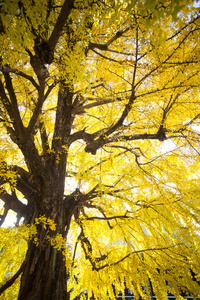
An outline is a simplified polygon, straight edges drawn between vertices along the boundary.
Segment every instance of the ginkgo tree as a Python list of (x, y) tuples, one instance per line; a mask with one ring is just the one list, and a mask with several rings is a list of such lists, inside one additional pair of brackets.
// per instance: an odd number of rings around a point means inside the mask
[(12, 227), (2, 227), (0, 231), (0, 272), (1, 278), (0, 299), (39, 300), (74, 299), (78, 296), (99, 299), (113, 299), (126, 288), (132, 289), (134, 296), (150, 299), (152, 286), (157, 299), (164, 300), (170, 292), (178, 297), (183, 293), (194, 296), (200, 296), (199, 275), (199, 216), (200, 199), (199, 194), (199, 134), (200, 103), (199, 99), (200, 45), (199, 41), (200, 15), (192, 1), (171, 1), (53, 0), (9, 0), (2, 0), (0, 6), (0, 131), (0, 193), (1, 205), (0, 226), (13, 211), (16, 215), (16, 225)]

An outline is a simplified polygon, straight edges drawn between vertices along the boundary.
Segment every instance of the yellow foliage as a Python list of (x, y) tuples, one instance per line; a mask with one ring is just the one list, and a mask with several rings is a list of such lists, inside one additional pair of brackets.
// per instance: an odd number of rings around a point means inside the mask
[[(65, 1), (33, 1), (5, 0), (0, 7), (0, 46), (2, 50), (0, 61), (0, 196), (2, 200), (0, 210), (1, 226), (8, 211), (12, 210), (17, 213), (18, 223), (16, 227), (0, 229), (0, 288), (16, 273), (24, 260), (30, 239), (37, 245), (37, 250), (43, 247), (38, 228), (42, 228), (49, 245), (63, 255), (68, 277), (67, 285), (73, 299), (79, 295), (84, 299), (93, 296), (97, 299), (115, 299), (117, 293), (128, 288), (132, 289), (134, 296), (150, 299), (149, 279), (152, 284), (157, 299), (166, 299), (168, 293), (172, 293), (180, 300), (182, 291), (195, 297), (200, 295), (200, 287), (192, 276), (191, 269), (196, 279), (200, 279), (199, 264), (200, 247), (199, 230), (200, 218), (199, 173), (200, 163), (199, 124), (200, 114), (199, 87), (200, 75), (200, 47), (199, 38), (200, 18), (198, 9), (189, 1), (111, 1), (75, 1), (61, 30), (55, 26)], [(1, 295), (0, 299), (17, 299), (20, 282), (19, 277), (13, 285)], [(55, 27), (58, 33), (52, 39)], [(53, 51), (53, 59), (47, 56)]]

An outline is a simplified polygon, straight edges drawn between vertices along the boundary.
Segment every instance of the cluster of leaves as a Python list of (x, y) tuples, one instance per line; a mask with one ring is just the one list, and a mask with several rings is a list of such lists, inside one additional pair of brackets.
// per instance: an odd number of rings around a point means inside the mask
[(45, 229), (46, 233), (46, 239), (50, 241), (51, 245), (55, 248), (59, 250), (65, 251), (66, 247), (66, 242), (62, 235), (57, 233), (53, 238), (50, 234), (51, 231), (55, 231), (56, 230), (56, 226), (55, 222), (51, 219), (44, 216), (40, 216), (39, 218), (36, 218), (34, 224), (33, 224), (30, 226), (28, 226), (29, 230), (29, 238), (32, 239), (37, 246), (39, 245), (39, 241), (40, 237), (37, 229), (38, 225), (43, 227)]

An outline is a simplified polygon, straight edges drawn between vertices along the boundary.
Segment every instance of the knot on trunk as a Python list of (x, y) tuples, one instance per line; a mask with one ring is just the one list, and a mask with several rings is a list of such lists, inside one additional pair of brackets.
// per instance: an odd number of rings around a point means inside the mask
[(53, 61), (54, 57), (54, 53), (53, 52), (50, 48), (50, 47), (46, 41), (39, 41), (35, 40), (35, 47), (34, 45), (35, 54), (39, 57), (41, 61), (44, 65), (46, 64), (50, 65)]
[(46, 67), (42, 62), (39, 56), (35, 55), (36, 56), (32, 56), (30, 61), (31, 65), (33, 68), (39, 80), (45, 80), (48, 76), (49, 78), (49, 73)]
[(162, 127), (164, 126), (162, 125), (161, 125), (156, 135), (158, 140), (161, 141), (167, 140), (166, 139), (166, 129)]

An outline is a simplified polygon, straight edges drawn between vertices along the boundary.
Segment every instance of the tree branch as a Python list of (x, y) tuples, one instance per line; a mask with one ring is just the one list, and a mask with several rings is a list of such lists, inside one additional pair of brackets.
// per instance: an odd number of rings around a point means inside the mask
[(135, 86), (136, 72), (137, 70), (138, 56), (139, 40), (138, 33), (139, 28), (137, 26), (136, 31), (136, 47), (135, 45), (136, 49), (135, 62), (133, 74), (132, 85), (132, 93), (134, 93)]
[[(121, 37), (122, 37), (124, 33), (128, 32), (132, 27), (127, 27), (125, 30), (121, 30), (117, 31), (115, 35), (108, 40), (107, 43), (103, 44), (99, 44), (90, 42), (89, 43), (88, 47), (86, 51), (86, 56), (89, 50), (93, 50), (95, 53), (94, 49), (98, 49), (104, 51), (109, 51), (108, 47), (115, 41)], [(99, 52), (96, 53), (100, 54)]]
[(7, 208), (8, 207), (12, 210), (18, 214), (22, 215), (26, 213), (27, 207), (27, 206), (20, 201), (19, 200), (16, 195), (13, 191), (11, 195), (7, 193), (5, 189), (1, 189), (0, 195), (0, 199), (4, 202), (5, 202)]
[(39, 85), (36, 82), (32, 76), (28, 75), (21, 71), (19, 71), (16, 69), (8, 67), (0, 67), (0, 71), (3, 73), (13, 73), (22, 77), (30, 81), (37, 90), (39, 89)]
[(125, 256), (119, 260), (113, 263), (109, 263), (104, 265), (100, 267), (97, 267), (95, 266), (94, 270), (98, 271), (107, 267), (114, 266), (118, 264), (126, 259), (132, 255), (140, 253), (156, 251), (160, 251), (167, 250), (173, 248), (177, 246), (177, 245), (178, 244), (166, 247), (151, 248), (147, 249), (137, 250), (130, 253)]
[(4, 107), (7, 112), (10, 119), (11, 120), (15, 130), (10, 126), (6, 125), (6, 127), (11, 137), (14, 142), (17, 142), (18, 137), (19, 138), (16, 133), (17, 127), (16, 121), (15, 120), (13, 111), (11, 105), (10, 101), (6, 94), (2, 81), (0, 79), (0, 100)]
[(167, 105), (163, 110), (163, 115), (161, 123), (161, 125), (165, 125), (164, 124), (166, 120), (167, 115), (172, 108), (177, 99), (179, 98), (180, 94), (175, 94), (177, 95), (173, 98), (175, 99), (172, 99), (172, 94), (169, 101)]
[(140, 79), (135, 86), (135, 88), (141, 85), (142, 82), (147, 78), (161, 67), (167, 63), (170, 59), (176, 52), (185, 41), (188, 37), (189, 35), (193, 33), (194, 30), (192, 30), (188, 33), (187, 33), (179, 43), (177, 47), (173, 49), (173, 50), (164, 61), (159, 64), (161, 65), (159, 65), (154, 68)]
[[(79, 106), (74, 108), (72, 112), (72, 113), (76, 114), (80, 114), (78, 113), (86, 110), (84, 109), (88, 109), (99, 106), (106, 104), (108, 104), (116, 101), (117, 100), (109, 99), (104, 99), (106, 100), (101, 100), (88, 104), (84, 105), (79, 108)], [(90, 100), (94, 100), (92, 99), (86, 99), (86, 101)]]
[(91, 217), (87, 217), (86, 220), (105, 220), (105, 221), (117, 219), (132, 219), (134, 218), (129, 216), (123, 215), (118, 215), (120, 216), (105, 217), (96, 217), (98, 216)]
[(49, 39), (48, 44), (49, 48), (52, 53), (54, 53), (55, 48), (62, 33), (64, 26), (65, 25), (69, 15), (74, 5), (74, 0), (65, 0), (63, 5), (62, 7), (56, 23), (54, 27), (53, 31)]
[(100, 56), (105, 59), (110, 61), (113, 62), (120, 64), (120, 62), (112, 58), (108, 57), (93, 49), (92, 51), (96, 54)]
[(16, 185), (16, 189), (22, 193), (28, 202), (29, 203), (34, 199), (37, 197), (37, 190), (32, 178), (32, 177), (29, 172), (28, 172), (22, 168), (16, 165), (15, 166), (11, 166), (11, 168), (10, 169), (17, 173)]
[(39, 91), (39, 95), (37, 103), (35, 109), (27, 127), (26, 130), (24, 141), (26, 144), (26, 142), (30, 137), (34, 129), (36, 123), (41, 112), (43, 104), (45, 100), (44, 92), (45, 88), (45, 84), (44, 84), (40, 86)]
[(22, 273), (24, 268), (25, 262), (23, 262), (21, 266), (17, 272), (3, 285), (0, 288), (0, 295), (7, 289), (11, 286), (20, 275)]
[(85, 129), (84, 128), (83, 130), (76, 132), (71, 135), (70, 136), (67, 142), (67, 146), (68, 145), (70, 146), (73, 142), (81, 139), (85, 141), (87, 143), (93, 142), (94, 138), (93, 134), (92, 134), (85, 132)]
[(82, 249), (83, 249), (85, 256), (86, 259), (89, 260), (94, 270), (95, 269), (96, 271), (96, 263), (100, 262), (106, 259), (108, 255), (104, 254), (99, 257), (94, 258), (92, 255), (93, 249), (91, 244), (88, 238), (89, 237), (86, 237), (84, 233), (82, 224), (79, 224), (79, 225), (81, 228), (81, 233), (79, 235), (78, 240), (80, 240)]
[(103, 139), (102, 136), (98, 139), (89, 144), (85, 147), (85, 151), (94, 155), (95, 155), (97, 150), (105, 145), (110, 143), (113, 142), (125, 141), (140, 140), (156, 139), (162, 141), (163, 141), (160, 136), (160, 132), (159, 132), (155, 134), (149, 134), (147, 133), (130, 135), (118, 136)]
[[(103, 209), (99, 205), (95, 205), (90, 203), (86, 203), (85, 207), (90, 208), (92, 208), (96, 209), (102, 214), (104, 218), (103, 219), (107, 218), (106, 217), (106, 215)], [(107, 221), (108, 225), (111, 230), (113, 228), (110, 223), (108, 219)], [(89, 217), (83, 214), (86, 219)]]
[(9, 74), (10, 73), (3, 73), (5, 79), (6, 87), (7, 90), (9, 94), (12, 105), (12, 113), (14, 118), (15, 128), (16, 132), (17, 130), (18, 137), (22, 138), (24, 134), (24, 128), (21, 117), (19, 111), (16, 95), (13, 87), (11, 78)]
[(0, 227), (1, 227), (5, 220), (7, 216), (8, 212), (10, 208), (10, 207), (9, 203), (5, 203), (4, 206), (4, 211), (2, 215), (0, 215)]
[[(31, 175), (26, 171), (22, 168), (16, 165), (8, 167), (6, 165), (5, 169), (5, 175), (7, 171), (9, 171), (13, 172), (16, 176), (16, 189), (22, 193), (28, 202), (30, 202), (33, 197), (37, 195), (37, 191), (35, 186), (34, 185), (33, 181), (31, 181)], [(7, 178), (2, 175), (0, 177), (0, 185), (2, 185), (9, 182), (12, 187), (12, 183), (10, 183), (10, 178)], [(2, 172), (2, 171), (0, 172), (3, 174)], [(8, 203), (10, 202), (5, 202)]]

